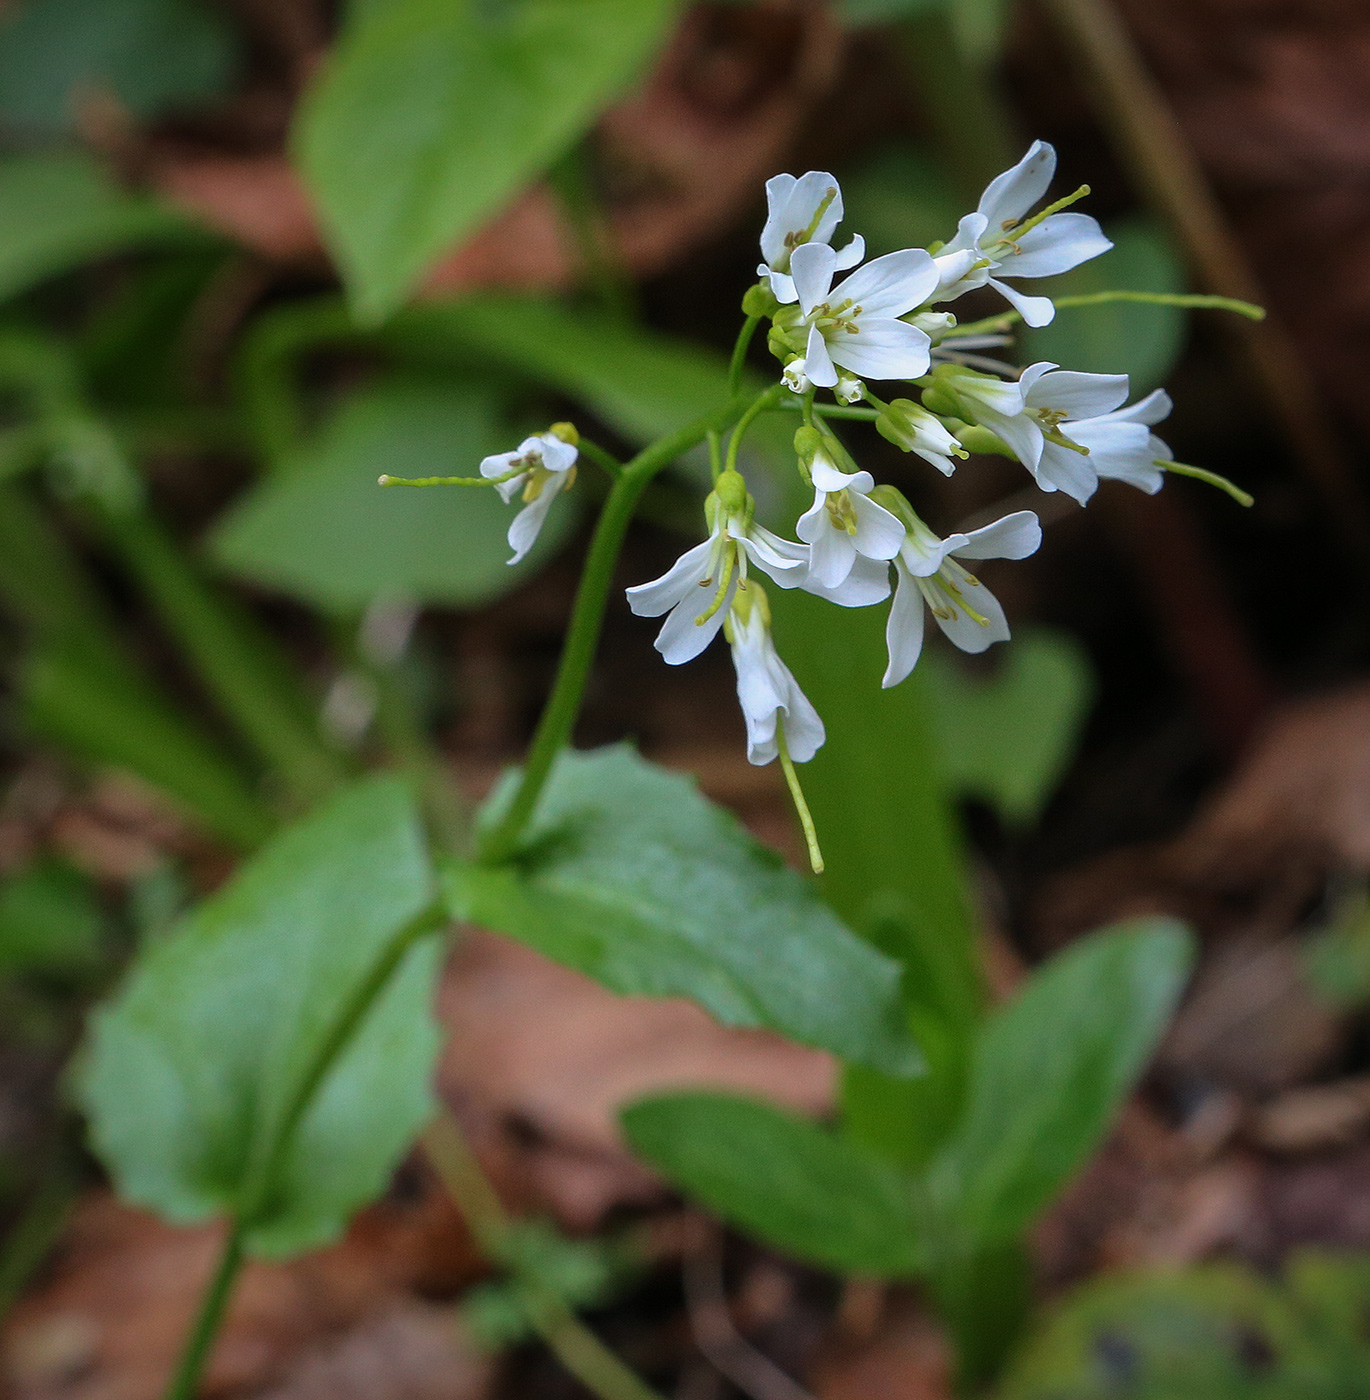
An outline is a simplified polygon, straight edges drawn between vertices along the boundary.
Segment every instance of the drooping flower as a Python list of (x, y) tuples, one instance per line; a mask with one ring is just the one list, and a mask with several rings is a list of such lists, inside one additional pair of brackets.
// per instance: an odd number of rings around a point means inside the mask
[[(807, 243), (828, 245), (843, 216), (843, 204), (839, 184), (833, 176), (825, 172), (810, 171), (800, 178), (785, 173), (774, 176), (765, 183), (769, 213), (760, 238), (763, 261), (758, 267), (758, 275), (767, 278), (774, 296), (783, 304), (796, 302), (797, 294), (790, 272), (791, 257), (796, 248)], [(835, 269), (842, 270), (856, 266), (865, 255), (864, 239), (857, 234), (835, 257)]]
[(527, 437), (515, 451), (485, 457), (480, 464), (480, 475), (496, 481), (496, 489), (507, 504), (520, 494), (525, 506), (515, 517), (508, 530), (508, 542), (514, 552), (508, 562), (511, 566), (524, 558), (535, 542), (556, 495), (574, 484), (578, 454), (578, 433), (570, 423), (557, 423), (545, 433)]
[(1112, 479), (1126, 482), (1148, 494), (1155, 494), (1162, 486), (1166, 472), (1165, 463), (1174, 459), (1171, 449), (1149, 429), (1168, 416), (1173, 406), (1168, 394), (1159, 388), (1133, 405), (1070, 424), (1070, 438), (1089, 450), (1088, 463), (1100, 480)]
[(812, 427), (801, 427), (796, 434), (795, 445), (810, 474), (815, 493), (813, 505), (799, 520), (795, 528), (799, 539), (810, 546), (808, 581), (826, 590), (839, 590), (847, 581), (859, 557), (882, 562), (892, 559), (899, 552), (906, 529), (899, 519), (869, 498), (876, 482), (868, 471), (845, 473), (835, 464), (832, 444)]
[(746, 591), (749, 565), (759, 567), (783, 588), (799, 587), (808, 571), (809, 547), (782, 539), (753, 521), (754, 503), (741, 476), (736, 471), (724, 471), (706, 502), (706, 515), (711, 531), (707, 540), (684, 553), (663, 577), (626, 590), (630, 607), (639, 617), (668, 614), (654, 645), (669, 665), (683, 664), (701, 653), (719, 631), (740, 589)]
[(1002, 278), (1035, 278), (1057, 275), (1103, 253), (1113, 246), (1092, 216), (1071, 212), (1050, 213), (1039, 221), (1027, 216), (1046, 192), (1056, 171), (1056, 153), (1051, 145), (1037, 140), (1016, 166), (996, 177), (984, 190), (976, 212), (962, 217), (956, 234), (938, 253), (939, 285), (936, 300), (950, 300), (987, 283), (1006, 298), (1032, 327), (1051, 322), (1056, 311), (1050, 298), (1026, 295), (1007, 285)]
[(924, 330), (898, 319), (926, 301), (937, 286), (938, 273), (930, 255), (920, 248), (895, 252), (865, 264), (834, 288), (831, 280), (838, 269), (837, 254), (825, 244), (807, 243), (795, 249), (790, 265), (802, 315), (794, 331), (805, 338), (803, 356), (786, 368), (786, 383), (800, 392), (809, 384), (829, 389), (839, 384), (839, 367), (866, 379), (915, 379), (926, 372), (930, 361), (930, 338)]
[(943, 422), (925, 408), (911, 400), (899, 398), (892, 401), (880, 412), (876, 420), (877, 431), (888, 440), (905, 451), (913, 451), (948, 477), (956, 470), (952, 457), (964, 458), (969, 455)]
[(754, 583), (735, 597), (725, 625), (737, 678), (737, 694), (747, 726), (748, 761), (758, 766), (770, 763), (779, 755), (782, 740), (793, 762), (808, 762), (822, 745), (826, 737), (823, 722), (777, 653), (771, 633), (769, 606), (763, 589)]
[(1016, 512), (980, 529), (939, 538), (892, 488), (878, 488), (883, 501), (895, 509), (907, 526), (906, 540), (895, 562), (896, 590), (887, 623), (888, 666), (881, 685), (889, 689), (910, 675), (921, 654), (925, 630), (924, 607), (930, 609), (942, 631), (958, 648), (971, 653), (982, 652), (995, 642), (1009, 639), (1009, 628), (1000, 604), (988, 588), (962, 566), (960, 560), (996, 558), (1021, 559), (1036, 551), (1041, 541), (1040, 523), (1033, 512)]

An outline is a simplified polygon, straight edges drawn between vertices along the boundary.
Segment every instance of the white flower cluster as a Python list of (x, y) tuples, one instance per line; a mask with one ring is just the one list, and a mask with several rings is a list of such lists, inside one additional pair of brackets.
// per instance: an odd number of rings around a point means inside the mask
[[(977, 653), (1010, 634), (1001, 606), (964, 564), (980, 559), (1027, 557), (1041, 542), (1038, 517), (1022, 510), (977, 530), (940, 537), (921, 520), (902, 494), (859, 468), (827, 426), (815, 394), (826, 389), (844, 406), (866, 402), (881, 435), (949, 476), (972, 450), (1017, 458), (1045, 491), (1064, 491), (1084, 504), (1102, 479), (1120, 479), (1151, 493), (1160, 487), (1171, 452), (1150, 430), (1171, 408), (1160, 390), (1127, 407), (1128, 376), (1073, 372), (1042, 361), (1020, 371), (978, 352), (1004, 344), (1004, 337), (959, 330), (955, 315), (940, 308), (977, 288), (992, 287), (1030, 327), (1048, 324), (1056, 311), (1049, 297), (1025, 295), (1009, 282), (1063, 273), (1112, 247), (1092, 217), (1064, 211), (1085, 189), (1034, 213), (1056, 171), (1054, 149), (1038, 141), (1018, 164), (994, 180), (947, 244), (895, 252), (864, 263), (865, 241), (857, 235), (839, 251), (830, 244), (844, 213), (839, 184), (826, 172), (776, 176), (767, 183), (769, 214), (761, 236), (760, 281), (743, 303), (750, 316), (770, 318), (769, 347), (782, 365), (782, 382), (805, 412), (794, 446), (814, 500), (788, 541), (755, 523), (753, 496), (732, 464), (720, 471), (705, 506), (709, 538), (686, 552), (662, 578), (627, 590), (635, 614), (666, 617), (655, 645), (670, 665), (692, 660), (723, 629), (732, 647), (752, 763), (807, 761), (824, 742), (824, 725), (775, 651), (765, 593), (753, 578), (758, 570), (783, 589), (801, 588), (847, 608), (875, 605), (894, 595), (888, 618), (886, 688), (907, 678), (922, 651), (926, 608), (956, 647)], [(508, 501), (520, 494), (525, 505), (509, 530), (516, 561), (530, 549), (555, 494), (572, 483), (577, 455), (575, 429), (561, 424), (480, 465)], [(872, 380), (901, 380), (915, 385), (922, 399), (880, 400), (867, 385)]]
[[(723, 470), (707, 503), (709, 540), (689, 551), (661, 579), (627, 590), (631, 608), (640, 615), (668, 614), (655, 645), (670, 665), (692, 659), (724, 628), (732, 647), (752, 763), (810, 758), (824, 740), (823, 724), (774, 650), (764, 592), (747, 578), (757, 568), (781, 588), (801, 588), (848, 608), (881, 603), (895, 591), (888, 618), (886, 688), (908, 677), (922, 650), (926, 608), (956, 647), (977, 653), (1010, 635), (1001, 605), (964, 563), (989, 558), (1021, 559), (1037, 550), (1042, 532), (1033, 512), (1018, 511), (980, 529), (941, 538), (921, 520), (900, 492), (859, 469), (811, 405), (816, 390), (827, 389), (843, 404), (870, 403), (883, 436), (949, 476), (972, 449), (1016, 457), (1045, 491), (1063, 490), (1083, 504), (1103, 479), (1120, 479), (1151, 493), (1160, 488), (1170, 451), (1150, 430), (1171, 408), (1160, 390), (1127, 408), (1128, 376), (1071, 372), (1044, 361), (1018, 372), (974, 352), (1002, 344), (1002, 338), (958, 333), (955, 315), (938, 308), (979, 287), (992, 287), (1033, 327), (1049, 323), (1056, 309), (1048, 297), (1025, 295), (1007, 282), (1062, 273), (1112, 247), (1092, 217), (1061, 211), (1076, 195), (1033, 213), (1055, 173), (1055, 150), (1038, 141), (1017, 165), (994, 180), (948, 244), (900, 251), (862, 263), (866, 246), (859, 235), (838, 252), (830, 244), (844, 213), (839, 185), (827, 172), (776, 176), (767, 183), (769, 214), (761, 239), (760, 283), (745, 305), (770, 317), (769, 347), (783, 365), (783, 383), (810, 408), (795, 440), (801, 470), (814, 491), (813, 505), (796, 522), (797, 541), (782, 539), (753, 522), (753, 500), (737, 471)], [(886, 404), (868, 389), (867, 380), (908, 380), (921, 391), (921, 404), (903, 397)]]

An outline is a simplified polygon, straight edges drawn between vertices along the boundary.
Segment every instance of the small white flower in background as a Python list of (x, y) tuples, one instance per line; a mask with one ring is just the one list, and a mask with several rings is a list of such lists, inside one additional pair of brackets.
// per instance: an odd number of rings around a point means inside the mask
[(749, 563), (763, 570), (783, 588), (799, 587), (807, 572), (809, 548), (780, 538), (752, 521), (754, 504), (739, 473), (730, 471), (722, 473), (705, 505), (711, 531), (708, 539), (684, 553), (666, 574), (656, 580), (626, 589), (631, 611), (640, 616), (668, 615), (654, 645), (669, 665), (683, 664), (701, 653), (720, 630), (740, 588), (746, 592)]
[(925, 630), (924, 607), (930, 609), (942, 631), (958, 648), (971, 653), (982, 652), (995, 642), (1009, 639), (1010, 631), (1001, 606), (989, 590), (957, 561), (993, 558), (1021, 559), (1035, 552), (1041, 541), (1040, 523), (1033, 512), (1016, 512), (980, 529), (939, 539), (892, 488), (881, 488), (882, 499), (896, 508), (909, 529), (895, 565), (897, 585), (886, 628), (888, 666), (881, 685), (889, 689), (910, 675), (921, 654)]
[[(776, 175), (766, 182), (768, 215), (760, 240), (763, 259), (757, 270), (760, 276), (768, 278), (774, 296), (783, 304), (792, 303), (798, 298), (790, 272), (790, 262), (794, 249), (806, 243), (829, 244), (844, 213), (840, 188), (833, 175), (812, 171), (799, 178), (786, 174)], [(864, 239), (858, 234), (835, 257), (835, 268), (842, 270), (856, 266), (865, 255)]]
[(781, 737), (793, 762), (808, 762), (826, 740), (823, 722), (779, 656), (771, 636), (769, 607), (763, 590), (755, 583), (734, 599), (725, 627), (737, 676), (737, 693), (747, 726), (749, 763), (760, 766), (772, 762), (779, 754)]
[[(1055, 307), (1049, 298), (1028, 296), (1003, 283), (1002, 277), (1035, 278), (1057, 275), (1097, 256), (1114, 246), (1091, 216), (1068, 212), (1053, 213), (1035, 225), (1027, 215), (1045, 194), (1056, 170), (1056, 153), (1050, 145), (1038, 140), (1014, 167), (995, 178), (984, 190), (976, 212), (962, 218), (955, 236), (938, 252), (939, 284), (936, 300), (949, 300), (988, 283), (1022, 314), (1028, 326), (1042, 326), (1054, 319)], [(1019, 234), (1014, 229), (1026, 223), (1031, 225)]]
[(1173, 460), (1173, 454), (1166, 443), (1150, 431), (1150, 427), (1168, 416), (1173, 406), (1168, 394), (1159, 388), (1133, 405), (1070, 424), (1070, 437), (1090, 451), (1088, 463), (1100, 480), (1110, 479), (1124, 481), (1149, 494), (1155, 494), (1163, 484), (1166, 472), (1164, 463)]
[(496, 480), (496, 489), (507, 504), (520, 494), (525, 504), (509, 527), (508, 542), (514, 553), (508, 562), (511, 566), (524, 558), (535, 542), (556, 495), (574, 484), (578, 454), (578, 436), (573, 424), (557, 423), (545, 433), (527, 437), (515, 451), (488, 456), (479, 464), (482, 477)]
[(796, 535), (810, 547), (808, 580), (827, 590), (836, 590), (846, 583), (859, 557), (884, 563), (894, 558), (903, 543), (906, 528), (900, 520), (868, 497), (876, 483), (869, 472), (844, 473), (836, 465), (832, 446), (815, 428), (803, 427), (796, 432), (795, 446), (809, 473), (815, 492), (813, 505), (797, 522)]
[[(938, 272), (928, 252), (916, 249), (889, 254), (865, 264), (834, 288), (831, 281), (838, 268), (838, 256), (827, 244), (807, 243), (795, 249), (790, 265), (802, 315), (799, 331), (808, 329), (801, 369), (810, 384), (825, 388), (837, 387), (841, 378), (838, 366), (854, 375), (872, 379), (914, 379), (927, 372), (932, 344), (926, 331), (898, 319), (926, 301), (937, 286)], [(786, 367), (787, 385), (794, 364)]]
[(882, 436), (903, 450), (915, 453), (948, 477), (956, 471), (953, 457), (964, 458), (970, 455), (940, 419), (919, 404), (907, 399), (894, 399), (876, 418), (876, 427)]

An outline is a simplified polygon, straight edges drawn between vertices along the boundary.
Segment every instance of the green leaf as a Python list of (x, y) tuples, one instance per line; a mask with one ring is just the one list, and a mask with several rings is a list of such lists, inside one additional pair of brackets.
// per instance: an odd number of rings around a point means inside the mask
[(577, 515), (571, 496), (556, 501), (535, 551), (517, 566), (508, 567), (507, 531), (520, 503), (506, 505), (492, 487), (380, 488), (376, 479), (383, 472), (406, 476), (476, 475), (483, 456), (515, 446), (520, 436), (503, 424), (488, 393), (448, 382), (395, 379), (375, 386), (349, 400), (310, 443), (236, 502), (215, 530), (211, 546), (218, 561), (236, 574), (329, 609), (351, 612), (381, 597), (472, 608), (503, 595), (537, 570), (564, 540)]
[[(453, 914), (508, 934), (624, 995), (689, 996), (726, 1025), (768, 1028), (895, 1074), (915, 1074), (921, 1066), (917, 1048), (900, 1027), (899, 968), (844, 927), (805, 881), (747, 834), (731, 815), (707, 802), (689, 778), (652, 766), (625, 745), (583, 753), (565, 753), (557, 764), (511, 865), (497, 868), (457, 867), (448, 874), (448, 897)], [(508, 777), (489, 802), (480, 820), (492, 821), (512, 789)]]
[(471, 0), (396, 0), (367, 10), (346, 32), (304, 103), (294, 147), (360, 319), (376, 323), (395, 310), (439, 257), (570, 145), (662, 42), (677, 8), (675, 0), (525, 0), (494, 6)]
[(229, 87), (238, 65), (238, 41), (224, 14), (194, 0), (20, 0), (0, 21), (0, 123), (30, 134), (51, 136), (75, 127), (81, 102), (111, 96), (135, 118), (145, 119), (219, 95)]
[(99, 163), (83, 155), (64, 153), (48, 155), (16, 155), (0, 160), (0, 298), (13, 297), (41, 281), (92, 260), (134, 248), (207, 243), (211, 237), (182, 214), (151, 199), (122, 192)]
[(43, 860), (0, 884), (0, 971), (80, 976), (98, 967), (102, 959), (103, 914), (91, 880), (72, 867), (53, 860)]
[(1093, 676), (1084, 650), (1067, 634), (1035, 629), (1015, 636), (991, 675), (976, 675), (946, 649), (930, 650), (919, 665), (931, 704), (943, 766), (955, 791), (991, 802), (1008, 822), (1022, 825), (1037, 820), (1072, 756), (1093, 697)]
[(1013, 1236), (1031, 1221), (1096, 1149), (1162, 1036), (1184, 985), (1192, 959), (1192, 940), (1184, 926), (1164, 918), (1126, 922), (1088, 936), (1058, 955), (1031, 976), (1011, 1002), (991, 1015), (979, 1037), (964, 1118), (930, 1169), (934, 1198), (969, 1244), (979, 1249)]
[(632, 1148), (691, 1196), (732, 1224), (793, 1255), (843, 1273), (895, 1277), (917, 1275), (926, 1261), (917, 1210), (915, 1183), (843, 1137), (759, 1101), (719, 1094), (691, 1093), (650, 1098), (631, 1105), (621, 1114), (624, 1131)]
[[(1184, 347), (1187, 313), (1178, 307), (1119, 302), (1080, 308), (1061, 308), (1049, 326), (1021, 331), (1021, 357), (1026, 361), (1051, 360), (1085, 372), (1129, 373), (1134, 398), (1165, 382)], [(1112, 223), (1106, 231), (1116, 244), (1113, 250), (1061, 276), (1033, 283), (1033, 293), (1057, 297), (1123, 290), (1175, 293), (1187, 290), (1183, 266), (1168, 239), (1154, 223), (1141, 217)]]
[(440, 949), (436, 938), (414, 942), (433, 894), (424, 838), (412, 798), (403, 784), (387, 776), (361, 782), (276, 839), (168, 937), (147, 949), (118, 997), (95, 1016), (81, 1088), (95, 1146), (126, 1198), (183, 1224), (234, 1211), (246, 1214), (248, 1248), (278, 1256), (321, 1244), (338, 1235), (352, 1211), (382, 1188), (402, 1151), (433, 1108), (428, 1081), (439, 1043), (430, 1008)]

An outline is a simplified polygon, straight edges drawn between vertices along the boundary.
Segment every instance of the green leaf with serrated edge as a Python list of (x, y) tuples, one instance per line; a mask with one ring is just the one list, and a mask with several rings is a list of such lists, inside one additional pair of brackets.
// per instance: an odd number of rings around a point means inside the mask
[(827, 725), (827, 741), (801, 773), (827, 863), (823, 892), (841, 917), (905, 967), (903, 986), (913, 1033), (929, 1059), (928, 1075), (898, 1084), (865, 1068), (849, 1070), (844, 1086), (844, 1118), (849, 1130), (907, 1166), (924, 1162), (958, 1113), (966, 1063), (982, 1002), (975, 927), (966, 893), (960, 836), (944, 778), (921, 668), (901, 686), (883, 691), (879, 682), (885, 663), (882, 609), (835, 611), (823, 600), (796, 591), (771, 593), (777, 647)]
[(386, 960), (399, 963), (354, 1032), (332, 1059), (278, 1159), (281, 1169), (246, 1231), (247, 1246), (257, 1252), (280, 1256), (324, 1243), (339, 1234), (350, 1213), (382, 1188), (401, 1153), (432, 1110), (429, 1080), (439, 1042), (430, 1007), (440, 950), (436, 938), (406, 941), (434, 895), (424, 838), (413, 800), (403, 782), (383, 776), (360, 782), (278, 837), (166, 938), (147, 949), (117, 997), (95, 1016), (80, 1090), (96, 1148), (124, 1197), (181, 1224), (245, 1209), (296, 1102), (323, 1056)]
[[(1020, 330), (1019, 357), (1023, 362), (1050, 360), (1080, 371), (1129, 374), (1134, 399), (1165, 382), (1183, 349), (1187, 314), (1183, 308), (1122, 302), (1074, 308), (1062, 307), (1049, 327)], [(1183, 265), (1162, 230), (1148, 219), (1137, 218), (1112, 222), (1105, 230), (1115, 243), (1113, 250), (1058, 277), (1033, 282), (1032, 292), (1056, 297), (1120, 290), (1175, 293), (1187, 290)]]
[(238, 39), (224, 14), (197, 0), (26, 0), (9, 8), (0, 24), (0, 124), (27, 135), (55, 136), (78, 127), (82, 103), (113, 98), (124, 111), (142, 120), (222, 94), (231, 82), (238, 62)]
[[(628, 440), (641, 445), (670, 433), (728, 400), (728, 363), (718, 352), (623, 322), (621, 318), (543, 298), (491, 295), (407, 308), (379, 332), (380, 343), (403, 355), (436, 364), (492, 361), (575, 399)], [(793, 438), (799, 416), (778, 412), (761, 417), (751, 427), (738, 460), (758, 498), (759, 515), (768, 519), (783, 507), (790, 510), (789, 521), (809, 503), (795, 464)], [(711, 481), (706, 450), (701, 448), (687, 458), (701, 484)], [(744, 393), (759, 392), (765, 381), (750, 374), (743, 379)]]
[(1192, 938), (1182, 924), (1159, 918), (1129, 921), (1092, 934), (1055, 956), (1024, 983), (1011, 1002), (991, 1014), (977, 1042), (965, 1115), (929, 1170), (933, 1198), (972, 1247), (982, 1248), (1016, 1235), (1065, 1185), (1101, 1141), (1165, 1031), (1186, 980), (1192, 962)]
[[(767, 1028), (899, 1076), (920, 1071), (918, 1049), (900, 1026), (899, 968), (845, 928), (805, 881), (747, 834), (731, 815), (707, 801), (689, 778), (649, 764), (626, 745), (560, 757), (511, 863), (497, 868), (453, 867), (446, 876), (451, 913), (508, 935), (626, 995), (689, 996), (726, 1025)], [(482, 824), (494, 820), (512, 790), (507, 777), (481, 814)]]
[(396, 0), (366, 11), (345, 33), (304, 101), (293, 145), (360, 320), (376, 323), (395, 310), (439, 257), (568, 147), (642, 67), (665, 37), (677, 7), (676, 0), (519, 0), (496, 8), (469, 0)]
[(1074, 750), (1093, 697), (1093, 677), (1085, 652), (1070, 636), (1037, 628), (1023, 631), (995, 657), (993, 671), (970, 670), (947, 648), (930, 649), (919, 666), (934, 718), (941, 759), (949, 782), (958, 793), (992, 802), (1007, 822), (1023, 825), (1036, 819), (1049, 799)]
[(575, 500), (569, 495), (555, 502), (533, 554), (511, 568), (507, 531), (522, 502), (506, 504), (491, 487), (380, 488), (377, 476), (477, 475), (482, 456), (516, 447), (521, 435), (503, 423), (487, 391), (450, 382), (398, 377), (381, 383), (350, 399), (312, 441), (237, 501), (217, 527), (210, 546), (219, 562), (234, 573), (324, 607), (345, 611), (363, 608), (379, 596), (468, 608), (487, 603), (511, 590), (539, 568), (566, 537), (576, 518)]
[(651, 1098), (629, 1105), (620, 1118), (631, 1147), (689, 1195), (732, 1224), (797, 1257), (841, 1272), (883, 1277), (905, 1277), (918, 1274), (925, 1265), (925, 1245), (916, 1203), (916, 1183), (849, 1140), (762, 1102), (723, 1094), (691, 1093)]
[(46, 155), (15, 155), (0, 160), (0, 298), (10, 298), (49, 278), (96, 259), (139, 247), (209, 244), (213, 237), (180, 213), (150, 198), (124, 193), (95, 160), (72, 152)]

